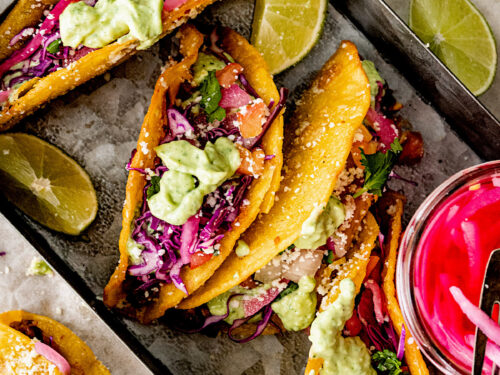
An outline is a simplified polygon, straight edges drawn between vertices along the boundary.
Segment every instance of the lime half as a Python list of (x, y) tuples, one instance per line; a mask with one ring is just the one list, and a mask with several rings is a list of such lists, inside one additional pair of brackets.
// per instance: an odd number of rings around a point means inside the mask
[(251, 41), (263, 56), (269, 67), (272, 74), (279, 73), (300, 61), (312, 48), (320, 37), (327, 8), (327, 0), (256, 0)]
[(97, 203), (96, 194), (89, 176), (76, 162), (57, 148), (34, 136), (18, 133), (0, 135), (0, 188), (3, 194), (20, 209), (32, 218), (51, 229), (73, 235), (79, 235), (94, 219), (97, 212)]
[(497, 54), (494, 36), (485, 18), (469, 0), (412, 0), (410, 10), (409, 24), (411, 29), (422, 39), (437, 56), (462, 82), (473, 94), (479, 95), (485, 92), (491, 85), (495, 76), (497, 61)]

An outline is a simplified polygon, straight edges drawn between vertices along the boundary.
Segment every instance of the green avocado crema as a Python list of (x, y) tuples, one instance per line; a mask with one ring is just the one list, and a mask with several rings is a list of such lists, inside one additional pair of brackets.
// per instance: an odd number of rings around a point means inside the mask
[(385, 81), (380, 75), (375, 66), (373, 62), (369, 60), (362, 60), (362, 66), (366, 74), (369, 81), (370, 86), (371, 104), (372, 109), (375, 104), (375, 99), (379, 90), (377, 83), (377, 81), (381, 82), (384, 86)]
[(317, 299), (315, 289), (316, 284), (314, 278), (309, 276), (303, 276), (298, 283), (299, 288), (291, 293), (285, 296), (278, 301), (272, 303), (271, 308), (280, 318), (285, 328), (290, 331), (298, 331), (307, 328), (314, 319), (316, 309)]
[[(229, 316), (223, 320), (229, 324), (233, 324), (234, 320), (244, 318), (245, 314), (242, 302), (243, 298), (256, 297), (264, 293), (271, 288), (271, 284), (264, 284), (251, 289), (247, 289), (240, 286), (237, 286), (218, 296), (207, 302), (207, 306), (212, 315), (223, 315), (227, 313), (227, 303), (230, 296), (234, 294), (242, 294), (241, 296), (237, 296), (232, 299), (229, 304)], [(258, 315), (254, 318), (253, 318), (248, 322), (254, 322), (255, 320), (259, 320), (260, 316)]]
[(375, 375), (376, 371), (371, 366), (371, 359), (369, 351), (359, 337), (342, 337), (342, 331), (345, 324), (352, 316), (356, 294), (354, 282), (350, 279), (345, 279), (340, 282), (340, 293), (337, 299), (325, 310), (318, 314), (312, 324), (309, 339), (312, 343), (310, 351), (310, 357), (324, 359), (323, 366), (319, 374), (306, 374), (309, 375)]
[(235, 252), (238, 257), (243, 257), (249, 254), (250, 250), (248, 245), (245, 241), (241, 240), (238, 240)]
[(325, 208), (319, 206), (314, 208), (307, 220), (303, 223), (300, 237), (295, 241), (294, 245), (300, 249), (316, 249), (326, 244), (327, 238), (331, 236), (334, 232), (343, 222), (345, 218), (345, 208), (338, 198), (331, 196)]
[(207, 54), (200, 52), (197, 60), (193, 66), (193, 81), (196, 85), (200, 85), (207, 76), (210, 71), (215, 71), (223, 69), (227, 65), (223, 61), (219, 59), (212, 55)]
[(149, 208), (154, 216), (173, 225), (183, 225), (189, 218), (197, 213), (203, 202), (204, 197), (214, 191), (225, 181), (234, 175), (241, 162), (239, 152), (234, 143), (225, 137), (220, 137), (214, 143), (208, 142), (203, 151), (184, 140), (174, 141), (161, 145), (155, 148), (156, 153), (161, 159), (163, 163), (169, 170), (164, 173), (160, 181), (160, 191), (148, 199)]
[(60, 16), (60, 32), (63, 45), (75, 48), (79, 45), (83, 45), (93, 48), (101, 48), (118, 39), (122, 42), (133, 39), (140, 41), (139, 49), (146, 49), (156, 42), (162, 33), (162, 21), (161, 16), (163, 5), (163, 0), (99, 0), (94, 7), (89, 6), (82, 1), (70, 4)]

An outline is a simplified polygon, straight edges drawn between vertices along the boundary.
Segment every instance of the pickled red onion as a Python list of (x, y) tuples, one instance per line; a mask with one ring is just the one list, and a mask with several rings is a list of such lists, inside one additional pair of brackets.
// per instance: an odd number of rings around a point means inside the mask
[(35, 342), (35, 350), (38, 354), (42, 356), (55, 365), (63, 375), (70, 375), (71, 371), (71, 367), (67, 360), (59, 353), (49, 346), (39, 341)]
[(467, 298), (459, 288), (455, 286), (453, 286), (448, 289), (463, 312), (471, 322), (475, 325), (493, 342), (498, 345), (500, 345), (500, 326), (483, 311), (472, 303)]

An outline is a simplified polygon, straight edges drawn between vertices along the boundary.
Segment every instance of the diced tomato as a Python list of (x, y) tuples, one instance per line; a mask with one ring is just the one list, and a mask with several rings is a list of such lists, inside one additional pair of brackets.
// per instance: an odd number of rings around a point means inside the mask
[(239, 76), (244, 70), (242, 66), (237, 63), (230, 63), (220, 70), (216, 72), (216, 77), (221, 87), (225, 88), (229, 88), (233, 84), (235, 83)]
[(252, 152), (244, 147), (236, 143), (238, 149), (240, 153), (241, 163), (236, 172), (242, 174), (247, 175), (260, 176), (263, 172), (264, 169), (265, 153), (261, 148), (255, 148)]
[(237, 121), (241, 135), (245, 138), (252, 138), (258, 136), (262, 131), (262, 127), (269, 112), (269, 110), (265, 103), (261, 101), (245, 106), (237, 114)]
[(192, 254), (190, 261), (190, 268), (193, 269), (198, 267), (202, 265), (212, 258), (213, 254), (207, 254), (201, 251), (195, 252), (197, 253)]
[(356, 311), (354, 311), (352, 317), (346, 322), (344, 330), (344, 334), (351, 337), (359, 335), (360, 332), (362, 328), (362, 325), (360, 319), (359, 319)]

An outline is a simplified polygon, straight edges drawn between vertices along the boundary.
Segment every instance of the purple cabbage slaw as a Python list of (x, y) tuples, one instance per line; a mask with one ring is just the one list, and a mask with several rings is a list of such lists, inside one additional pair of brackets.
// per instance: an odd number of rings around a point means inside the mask
[[(37, 29), (30, 27), (24, 29), (11, 40), (10, 45), (13, 45), (29, 35), (29, 39), (22, 48), (16, 51), (8, 58), (0, 64), (0, 77), (2, 78), (0, 84), (0, 92), (10, 92), (10, 89), (16, 85), (36, 77), (42, 77), (57, 70), (66, 66), (82, 57), (93, 50), (91, 48), (80, 46), (76, 49), (61, 45), (56, 53), (50, 53), (47, 49), (51, 43), (60, 40), (59, 21), (59, 17), (64, 10), (73, 0), (60, 0), (52, 9), (38, 27)], [(4, 102), (9, 95), (0, 95)], [(87, 0), (87, 4), (94, 5), (96, 1), (88, 2)]]
[[(142, 254), (142, 263), (138, 265), (130, 265), (128, 269), (128, 277), (133, 279), (131, 294), (141, 300), (141, 295), (152, 296), (151, 291), (161, 283), (172, 283), (184, 293), (189, 294), (180, 275), (182, 267), (190, 263), (191, 256), (196, 253), (217, 254), (218, 244), (223, 237), (223, 233), (231, 228), (231, 224), (238, 216), (246, 191), (253, 180), (252, 176), (242, 175), (225, 182), (217, 190), (205, 197), (203, 205), (197, 214), (193, 216), (182, 226), (171, 225), (153, 216), (148, 206), (147, 199), (148, 190), (152, 185), (153, 179), (161, 178), (167, 168), (160, 163), (152, 170), (132, 167), (131, 162), (136, 152), (134, 149), (126, 170), (140, 172), (148, 177), (143, 192), (143, 202), (138, 217), (134, 222), (131, 238), (143, 247)], [(160, 144), (177, 140), (186, 140), (199, 147), (203, 147), (208, 141), (212, 142), (223, 136), (243, 143), (250, 151), (260, 142), (261, 136), (255, 137), (246, 145), (237, 127), (228, 119), (208, 124), (206, 116), (198, 111), (191, 111), (192, 105), (183, 110), (173, 106), (167, 109), (167, 118), (166, 135)], [(279, 102), (275, 105), (271, 104), (270, 113), (263, 127), (262, 135), (281, 111), (286, 101), (286, 91), (281, 89)], [(192, 88), (183, 86), (179, 95), (183, 95), (182, 90), (194, 90)], [(187, 91), (183, 94), (188, 97), (193, 93)], [(239, 80), (243, 90), (247, 89)]]

